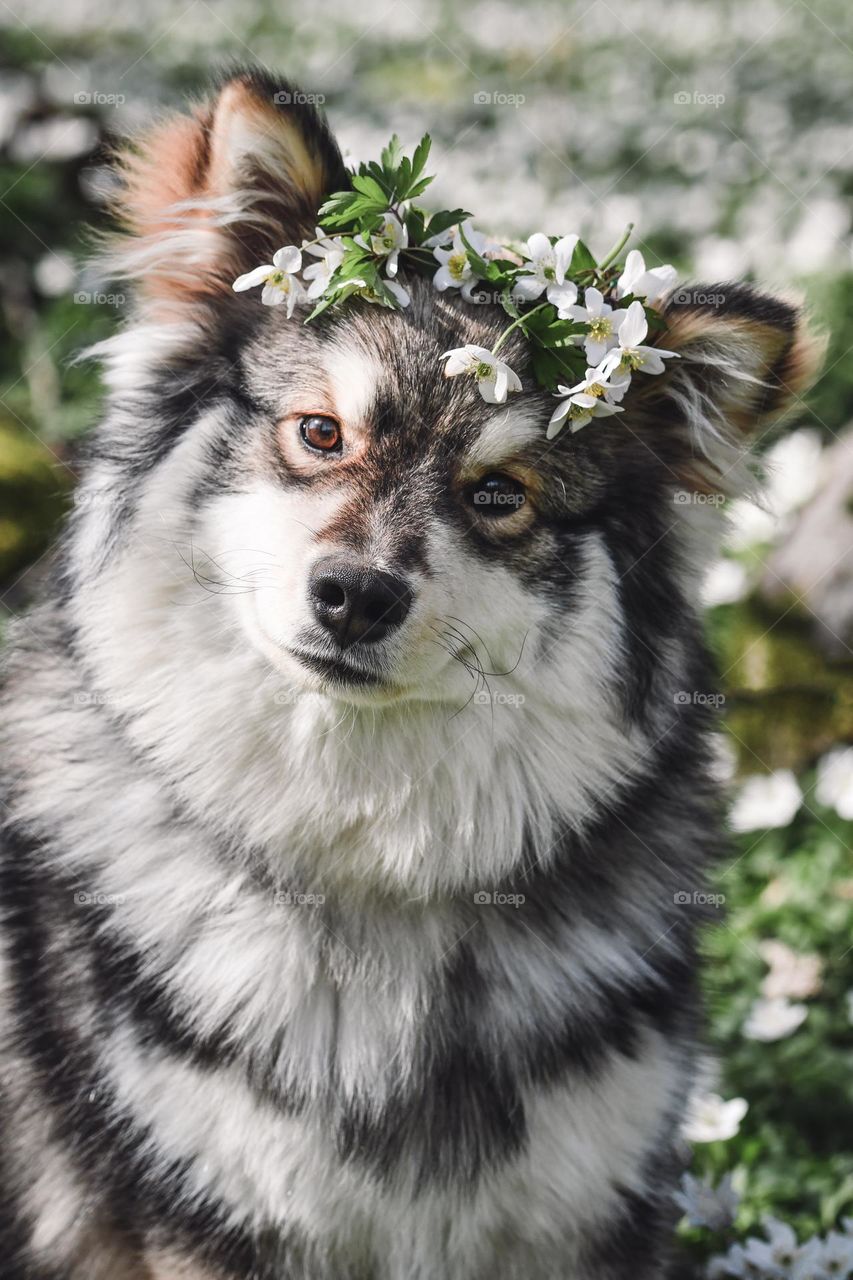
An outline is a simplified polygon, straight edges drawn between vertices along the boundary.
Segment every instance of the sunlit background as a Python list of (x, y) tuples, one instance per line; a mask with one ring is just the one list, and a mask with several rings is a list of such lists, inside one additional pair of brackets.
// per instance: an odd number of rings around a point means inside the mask
[[(853, 541), (853, 274), (850, 195), (853, 190), (853, 29), (848, 0), (735, 0), (445, 3), (441, 0), (283, 0), (149, 0), (137, 6), (111, 0), (0, 0), (0, 626), (27, 604), (43, 574), (49, 542), (75, 483), (77, 444), (99, 412), (97, 371), (70, 358), (123, 321), (122, 292), (97, 295), (85, 268), (88, 234), (102, 224), (111, 180), (105, 164), (112, 141), (203, 88), (212, 68), (250, 61), (281, 71), (322, 100), (346, 151), (369, 159), (395, 130), (411, 145), (427, 130), (434, 136), (435, 204), (472, 208), (484, 229), (509, 235), (576, 230), (603, 252), (630, 220), (648, 260), (675, 262), (687, 279), (715, 281), (746, 277), (804, 297), (831, 339), (825, 372), (784, 429), (760, 443), (770, 476), (766, 507), (737, 503), (727, 550), (704, 584), (709, 634), (723, 674), (725, 733), (720, 734), (719, 771), (732, 784), (734, 850), (718, 876), (721, 922), (707, 938), (712, 1039), (722, 1062), (693, 1121), (694, 1173), (715, 1181), (731, 1173), (740, 1202), (734, 1227), (725, 1193), (714, 1227), (682, 1225), (693, 1275), (734, 1241), (764, 1235), (768, 1214), (793, 1225), (800, 1241), (840, 1225), (853, 1211), (851, 1019), (853, 1015)], [(693, 1222), (714, 1218), (692, 1185), (685, 1203)], [(853, 1234), (829, 1243), (853, 1272)], [(755, 1274), (736, 1253), (719, 1274)]]

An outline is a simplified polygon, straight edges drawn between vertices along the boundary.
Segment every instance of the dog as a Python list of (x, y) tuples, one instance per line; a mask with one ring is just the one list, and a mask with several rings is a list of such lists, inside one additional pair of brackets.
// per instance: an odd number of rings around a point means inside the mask
[(714, 675), (703, 643), (697, 591), (724, 524), (719, 504), (755, 484), (747, 446), (797, 400), (820, 356), (797, 306), (734, 283), (679, 291), (664, 302), (661, 343), (679, 356), (627, 400), (625, 414), (549, 441), (544, 432), (554, 400), (531, 379), (524, 340), (515, 333), (504, 350), (523, 387), (506, 405), (485, 404), (471, 381), (440, 377), (440, 354), (468, 342), (490, 347), (507, 322), (497, 305), (471, 305), (416, 278), (404, 312), (354, 300), (307, 325), (230, 288), (236, 275), (313, 230), (322, 200), (349, 183), (337, 144), (315, 108), (264, 73), (232, 72), (193, 113), (166, 119), (119, 158), (121, 232), (103, 251), (107, 272), (134, 284), (135, 305), (124, 329), (98, 346), (108, 399), (43, 599), (13, 626), (4, 663), (0, 1022), (2, 1240), (5, 1274), (19, 1280), (654, 1280), (666, 1273), (677, 1212), (671, 1198), (688, 1155), (679, 1133), (703, 1045), (696, 942), (708, 869), (725, 845), (711, 755)]

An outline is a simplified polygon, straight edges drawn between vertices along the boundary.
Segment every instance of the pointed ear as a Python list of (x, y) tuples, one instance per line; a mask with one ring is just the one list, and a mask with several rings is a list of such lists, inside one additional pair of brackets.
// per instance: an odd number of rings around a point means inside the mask
[(256, 72), (243, 72), (224, 81), (214, 99), (197, 107), (191, 115), (166, 119), (117, 159), (123, 186), (115, 203), (124, 232), (113, 245), (106, 264), (110, 274), (139, 281), (140, 295), (147, 301), (191, 304), (227, 294), (236, 275), (270, 259), (275, 250), (312, 232), (318, 208), (329, 193), (345, 186), (348, 178), (339, 151), (321, 114), (307, 96), (285, 83)]
[(643, 379), (637, 404), (642, 413), (647, 442), (665, 452), (667, 465), (686, 490), (735, 496), (753, 486), (749, 464), (750, 448), (772, 424), (796, 406), (817, 375), (825, 350), (825, 340), (810, 332), (800, 306), (759, 292), (748, 286), (728, 283), (676, 289), (662, 309), (666, 327), (655, 339), (656, 344), (677, 354), (663, 376)]

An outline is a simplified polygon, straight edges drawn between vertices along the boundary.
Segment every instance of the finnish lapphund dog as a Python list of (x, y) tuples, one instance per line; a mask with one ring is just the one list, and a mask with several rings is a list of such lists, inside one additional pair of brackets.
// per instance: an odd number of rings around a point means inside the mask
[[(507, 322), (499, 305), (470, 305), (417, 278), (405, 312), (353, 300), (308, 326), (231, 289), (235, 276), (313, 231), (320, 203), (349, 182), (338, 148), (319, 113), (264, 73), (234, 72), (194, 111), (162, 121), (119, 158), (121, 228), (105, 250), (108, 272), (132, 283), (134, 303), (121, 332), (100, 345), (108, 399), (42, 601), (17, 619), (6, 646), (3, 683), (0, 926), (0, 1265), (7, 1280), (650, 1280), (668, 1273), (675, 1187), (687, 1157), (680, 1131), (703, 1040), (695, 945), (707, 868), (723, 838), (711, 760), (713, 683), (699, 625), (698, 589), (722, 522), (719, 501), (753, 482), (746, 446), (801, 393), (818, 356), (796, 307), (737, 284), (672, 294), (657, 341), (680, 356), (630, 395), (625, 414), (546, 441), (553, 400), (533, 379), (523, 338), (503, 349), (523, 388), (505, 406), (484, 403), (473, 380), (441, 377), (440, 354), (469, 342), (490, 347)], [(478, 503), (480, 492), (523, 495), (525, 501)]]

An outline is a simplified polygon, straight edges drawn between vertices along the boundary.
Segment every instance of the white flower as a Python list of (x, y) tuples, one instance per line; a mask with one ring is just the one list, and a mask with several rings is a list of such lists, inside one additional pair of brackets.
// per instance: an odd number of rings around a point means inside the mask
[(778, 828), (788, 826), (802, 804), (802, 792), (794, 775), (790, 770), (780, 770), (766, 776), (758, 775), (749, 778), (744, 784), (732, 808), (730, 815), (730, 825), (736, 832), (743, 833), (761, 829)]
[(832, 750), (820, 760), (817, 767), (816, 798), (824, 806), (834, 808), (842, 819), (853, 820), (853, 747)]
[(743, 1246), (734, 1243), (726, 1255), (720, 1255), (710, 1260), (707, 1273), (709, 1280), (717, 1280), (721, 1277), (736, 1277), (741, 1278), (755, 1274), (751, 1267), (748, 1271)]
[(677, 353), (663, 349), (642, 344), (648, 332), (648, 323), (643, 304), (634, 300), (625, 312), (615, 313), (623, 317), (619, 323), (617, 339), (618, 343), (609, 353), (603, 363), (605, 368), (610, 371), (614, 383), (622, 382), (626, 389), (633, 372), (640, 372), (657, 375), (664, 372), (664, 358), (677, 358)]
[(768, 1240), (763, 1241), (753, 1237), (747, 1240), (744, 1250), (744, 1260), (757, 1269), (762, 1276), (782, 1277), (787, 1275), (798, 1253), (798, 1246), (795, 1233), (790, 1226), (769, 1216), (761, 1222)]
[(473, 344), (467, 345), (444, 353), (441, 358), (449, 361), (445, 367), (445, 376), (452, 377), (462, 374), (472, 375), (476, 380), (480, 394), (487, 403), (504, 403), (509, 392), (521, 391), (521, 381), (507, 364), (497, 358), (492, 352)]
[(821, 988), (822, 962), (819, 956), (813, 953), (804, 954), (796, 952), (781, 941), (770, 939), (759, 944), (758, 950), (771, 971), (762, 980), (761, 988), (763, 996), (769, 1000), (783, 998), (800, 999), (815, 995)]
[(684, 1136), (689, 1142), (702, 1143), (717, 1141), (727, 1141), (739, 1132), (740, 1124), (748, 1109), (748, 1103), (742, 1098), (735, 1098), (725, 1102), (718, 1094), (694, 1094), (690, 1101), (682, 1130)]
[(618, 298), (630, 294), (648, 299), (649, 305), (654, 306), (662, 296), (669, 292), (677, 281), (677, 271), (671, 264), (647, 270), (642, 253), (635, 249), (628, 253), (623, 271), (617, 282), (616, 292)]
[(588, 287), (584, 294), (584, 305), (571, 305), (565, 308), (566, 314), (559, 318), (571, 318), (587, 325), (587, 334), (585, 338), (579, 337), (577, 341), (583, 341), (586, 356), (590, 365), (597, 366), (616, 344), (619, 330), (628, 313), (625, 309), (616, 310), (604, 301), (602, 293), (594, 287)]
[(375, 255), (386, 258), (385, 266), (387, 276), (395, 278), (398, 268), (398, 260), (400, 251), (408, 246), (408, 230), (394, 212), (389, 210), (384, 216), (382, 224), (379, 230), (370, 235), (370, 247)]
[(536, 233), (527, 240), (527, 263), (513, 284), (512, 295), (519, 302), (533, 302), (545, 292), (548, 301), (557, 307), (559, 318), (564, 319), (568, 317), (568, 308), (577, 302), (577, 285), (565, 279), (579, 236), (572, 234), (562, 237), (552, 245), (548, 237), (542, 233)]
[(624, 411), (619, 406), (609, 403), (606, 398), (609, 388), (606, 377), (599, 368), (587, 368), (585, 379), (573, 387), (558, 386), (559, 393), (565, 397), (551, 416), (546, 434), (548, 439), (554, 438), (569, 420), (572, 433), (579, 430), (595, 417), (607, 416)]
[(721, 1231), (733, 1224), (740, 1199), (733, 1188), (731, 1174), (726, 1174), (715, 1189), (709, 1179), (698, 1179), (685, 1172), (682, 1179), (682, 1190), (674, 1195), (676, 1203), (685, 1213), (691, 1226), (708, 1228), (713, 1231)]
[(824, 1247), (823, 1241), (818, 1237), (813, 1237), (800, 1247), (789, 1274), (792, 1280), (827, 1280), (827, 1275), (822, 1266), (821, 1260)]
[(240, 292), (260, 285), (264, 286), (261, 298), (263, 304), (269, 306), (279, 305), (286, 302), (288, 318), (292, 315), (297, 302), (303, 295), (302, 286), (294, 277), (302, 266), (302, 255), (300, 249), (295, 246), (285, 246), (274, 254), (272, 264), (260, 266), (236, 279), (232, 286), (234, 291)]
[(790, 1003), (784, 996), (772, 999), (759, 999), (754, 1002), (743, 1028), (743, 1033), (746, 1038), (766, 1042), (777, 1041), (790, 1035), (800, 1026), (807, 1016), (808, 1010), (804, 1004)]
[[(461, 288), (464, 300), (472, 301), (472, 290), (479, 280), (469, 259), (467, 249), (458, 228), (453, 237), (451, 246), (447, 248), (437, 246), (433, 248), (433, 254), (440, 265), (433, 277), (433, 283), (436, 290), (443, 291), (452, 288)], [(489, 240), (471, 227), (470, 222), (465, 222), (462, 229), (468, 242), (476, 253), (482, 257), (493, 256), (502, 252), (500, 246)]]
[(303, 270), (303, 280), (312, 282), (307, 290), (307, 296), (312, 299), (322, 296), (343, 260), (344, 250), (341, 238), (324, 237), (321, 228), (316, 228), (317, 239), (314, 243), (303, 241), (303, 251), (321, 259), (318, 263), (313, 263)]
[(827, 1277), (839, 1277), (845, 1280), (853, 1270), (853, 1236), (830, 1230), (820, 1251), (819, 1260), (820, 1266)]

